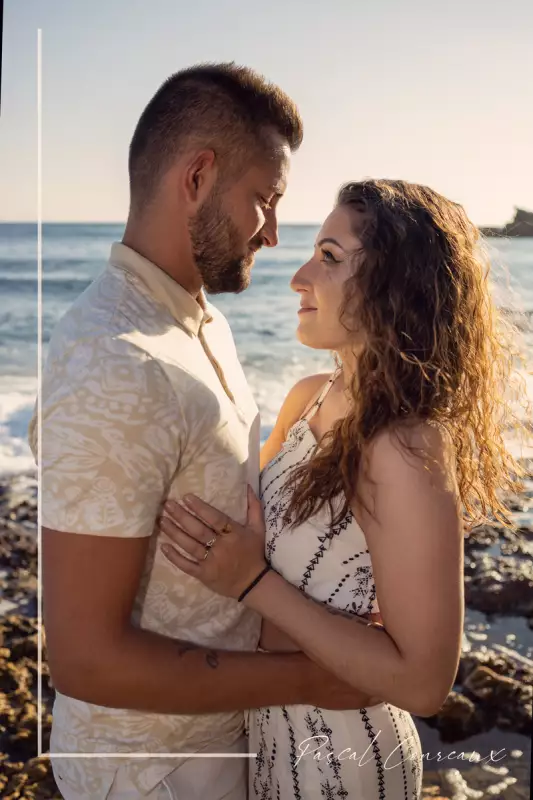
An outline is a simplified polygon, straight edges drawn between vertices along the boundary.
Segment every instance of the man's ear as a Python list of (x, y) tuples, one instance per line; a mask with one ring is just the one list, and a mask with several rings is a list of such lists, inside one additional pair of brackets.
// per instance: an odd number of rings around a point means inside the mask
[(211, 193), (217, 180), (218, 170), (217, 162), (215, 152), (210, 149), (206, 149), (199, 152), (194, 153), (186, 166), (183, 176), (184, 186), (183, 186), (185, 198), (189, 206), (194, 210), (200, 206)]

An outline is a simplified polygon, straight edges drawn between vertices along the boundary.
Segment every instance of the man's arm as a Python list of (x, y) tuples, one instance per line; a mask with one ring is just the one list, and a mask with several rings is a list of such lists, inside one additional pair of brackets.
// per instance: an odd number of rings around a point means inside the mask
[[(132, 626), (131, 617), (155, 522), (180, 462), (188, 431), (186, 412), (161, 366), (136, 346), (123, 339), (103, 334), (101, 340), (92, 342), (90, 354), (47, 377), (43, 402), (41, 510), (43, 523), (43, 552), (44, 608), (50, 668), (55, 685), (63, 694), (105, 706), (168, 713), (198, 713), (240, 709), (261, 705), (311, 701), (325, 707), (360, 707), (367, 699), (297, 653), (285, 656), (206, 651)], [(36, 453), (36, 431), (33, 427), (33, 448)]]
[(274, 654), (212, 650), (181, 642), (135, 627), (131, 623), (131, 612), (147, 554), (149, 537), (127, 539), (69, 533), (43, 529), (44, 616), (49, 664), (56, 689), (68, 696), (105, 706), (161, 713), (206, 713), (259, 707), (264, 705), (309, 704), (331, 708), (358, 708), (371, 704), (370, 698), (349, 687), (300, 653)]

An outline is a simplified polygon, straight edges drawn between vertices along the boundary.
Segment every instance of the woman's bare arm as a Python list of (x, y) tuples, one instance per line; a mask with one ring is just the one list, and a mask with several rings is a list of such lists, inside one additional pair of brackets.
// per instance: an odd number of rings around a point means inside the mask
[[(288, 635), (267, 619), (263, 619), (260, 645), (261, 649), (272, 652), (297, 652), (301, 650), (300, 646), (295, 643)], [(380, 612), (359, 616), (357, 617), (346, 612), (339, 611), (330, 607), (323, 606), (329, 613), (342, 615), (349, 619), (354, 619), (360, 622), (366, 622), (370, 621), (382, 623), (382, 618)]]

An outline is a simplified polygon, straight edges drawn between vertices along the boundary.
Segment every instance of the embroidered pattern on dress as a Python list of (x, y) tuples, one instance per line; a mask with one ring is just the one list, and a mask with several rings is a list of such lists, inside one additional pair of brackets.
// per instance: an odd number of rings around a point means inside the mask
[(367, 713), (367, 709), (364, 708), (359, 710), (361, 716), (370, 741), (372, 746), (376, 766), (378, 785), (379, 796), (380, 800), (385, 800), (386, 794), (385, 794), (384, 771), (381, 753), (377, 741), (377, 737), (373, 729)]
[(297, 756), (296, 755), (296, 745), (294, 733), (289, 717), (288, 713), (285, 706), (281, 707), (284, 719), (287, 723), (290, 743), (290, 762), (294, 793), (294, 800), (303, 800), (300, 792), (299, 779), (296, 763)]
[(344, 519), (337, 525), (331, 528), (325, 535), (316, 537), (320, 544), (311, 561), (306, 568), (301, 582), (299, 586), (300, 590), (305, 590), (311, 578), (312, 573), (327, 550), (326, 542), (331, 543), (334, 537), (346, 530), (348, 526), (353, 520), (353, 515), (350, 510)]

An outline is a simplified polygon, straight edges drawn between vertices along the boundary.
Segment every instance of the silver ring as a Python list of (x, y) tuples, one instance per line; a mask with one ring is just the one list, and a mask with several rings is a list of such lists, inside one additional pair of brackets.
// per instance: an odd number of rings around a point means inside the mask
[(214, 544), (216, 541), (216, 536), (214, 536), (214, 537), (207, 542), (206, 541), (205, 547), (207, 548), (211, 548)]

